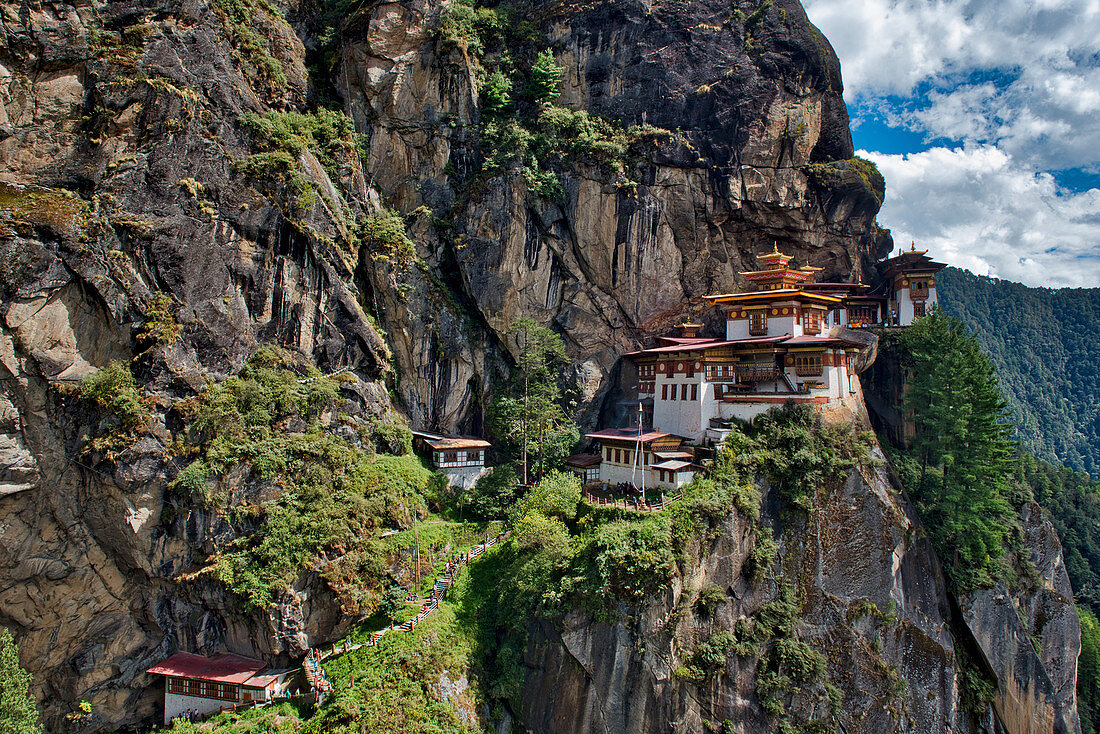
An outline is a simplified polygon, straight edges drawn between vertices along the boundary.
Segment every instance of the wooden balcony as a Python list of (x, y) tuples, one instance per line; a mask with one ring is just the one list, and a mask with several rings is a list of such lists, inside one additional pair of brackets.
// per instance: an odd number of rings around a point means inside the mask
[(779, 369), (773, 365), (759, 366), (737, 365), (735, 369), (737, 383), (748, 384), (773, 381), (778, 380), (781, 373)]

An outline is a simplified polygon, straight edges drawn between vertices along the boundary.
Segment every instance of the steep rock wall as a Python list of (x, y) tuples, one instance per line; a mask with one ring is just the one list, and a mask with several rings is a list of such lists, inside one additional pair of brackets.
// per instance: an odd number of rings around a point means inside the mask
[[(677, 669), (689, 663), (693, 650), (717, 633), (729, 632), (776, 597), (781, 583), (796, 583), (800, 602), (793, 637), (825, 653), (829, 680), (844, 693), (836, 721), (845, 732), (1080, 732), (1075, 706), (1065, 694), (1073, 688), (1078, 647), (1072, 598), (1067, 596), (1060, 549), (1048, 541), (1031, 545), (1043, 581), (1038, 590), (1016, 599), (1003, 588), (976, 593), (964, 602), (961, 617), (956, 613), (936, 556), (905, 496), (883, 465), (867, 473), (853, 472), (842, 485), (819, 488), (811, 516), (801, 522), (765, 498), (762, 528), (778, 531), (781, 565), (774, 578), (754, 585), (746, 576), (753, 545), (753, 521), (735, 512), (689, 553), (689, 569), (661, 596), (638, 608), (621, 607), (614, 623), (598, 621), (576, 610), (558, 625), (544, 624), (535, 629), (525, 657), (527, 672), (520, 721), (532, 732), (690, 732), (716, 730), (751, 734), (772, 730), (775, 721), (762, 710), (759, 680), (754, 674), (760, 657), (731, 655), (716, 675), (701, 683), (683, 680)], [(958, 651), (974, 640), (999, 683), (995, 702), (976, 708), (965, 704)], [(809, 718), (820, 716), (829, 704), (809, 686), (783, 700), (785, 711)], [(696, 603), (701, 589), (716, 583), (727, 597), (711, 614), (701, 613)], [(1050, 525), (1036, 520), (1029, 524), (1029, 534), (1046, 534)]]

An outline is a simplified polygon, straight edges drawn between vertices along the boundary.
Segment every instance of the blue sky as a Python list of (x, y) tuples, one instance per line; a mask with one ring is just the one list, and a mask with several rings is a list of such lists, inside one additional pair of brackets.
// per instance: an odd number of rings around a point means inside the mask
[(830, 40), (840, 57), (856, 153), (875, 162), (886, 177), (887, 194), (878, 222), (894, 231), (897, 246), (914, 241), (940, 260), (980, 273), (1040, 286), (1100, 287), (1100, 0), (803, 0), (810, 18)]

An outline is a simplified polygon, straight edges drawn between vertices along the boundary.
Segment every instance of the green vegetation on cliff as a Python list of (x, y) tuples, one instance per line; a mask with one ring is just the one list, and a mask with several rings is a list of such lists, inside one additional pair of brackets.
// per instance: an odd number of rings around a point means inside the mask
[(1014, 508), (1026, 497), (1008, 481), (1013, 453), (1004, 403), (1001, 399), (994, 367), (961, 321), (937, 309), (904, 331), (899, 344), (908, 378), (904, 406), (916, 429), (906, 448), (891, 457), (930, 534), (954, 588), (961, 591), (988, 586), (1010, 571), (1002, 560), (1016, 528)]
[(239, 536), (210, 561), (214, 576), (241, 597), (245, 610), (261, 609), (323, 557), (340, 559), (325, 566), (323, 574), (341, 598), (345, 613), (371, 614), (377, 607), (388, 580), (388, 555), (374, 533), (384, 527), (407, 527), (414, 515), (426, 513), (426, 497), (433, 475), (412, 455), (409, 431), (393, 418), (351, 423), (354, 442), (330, 429), (339, 421), (339, 378), (325, 378), (314, 367), (297, 364), (287, 352), (271, 347), (261, 349), (238, 375), (209, 386), (203, 394), (179, 408), (189, 427), (188, 435), (177, 440), (176, 454), (190, 461), (172, 483), (173, 505), (181, 512), (197, 503), (226, 511)]
[(17, 648), (7, 627), (0, 627), (0, 734), (39, 734), (42, 730), (38, 722), (38, 715), (33, 697), (28, 693), (32, 676), (20, 667)]
[(1039, 458), (1093, 474), (1100, 474), (1100, 353), (1100, 341), (1095, 328), (1100, 318), (1100, 289), (1060, 289), (1032, 288), (1016, 283), (976, 275), (949, 267), (937, 275), (936, 283), (942, 308), (964, 320), (996, 365), (1001, 387), (1012, 413), (1020, 441)]
[(1077, 703), (1083, 734), (1094, 734), (1100, 730), (1100, 622), (1091, 610), (1079, 607), (1078, 612), (1081, 629), (1081, 650), (1078, 661)]

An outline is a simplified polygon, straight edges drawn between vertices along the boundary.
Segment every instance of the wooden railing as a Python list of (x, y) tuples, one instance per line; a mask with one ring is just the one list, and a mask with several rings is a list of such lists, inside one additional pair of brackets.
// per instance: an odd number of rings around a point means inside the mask
[(605, 498), (585, 490), (583, 494), (584, 499), (590, 504), (601, 507), (610, 507), (618, 509), (641, 512), (658, 512), (664, 509), (674, 502), (681, 500), (683, 496), (683, 490), (678, 491), (675, 495), (667, 496), (663, 494), (660, 502), (650, 503), (640, 499), (619, 499)]

